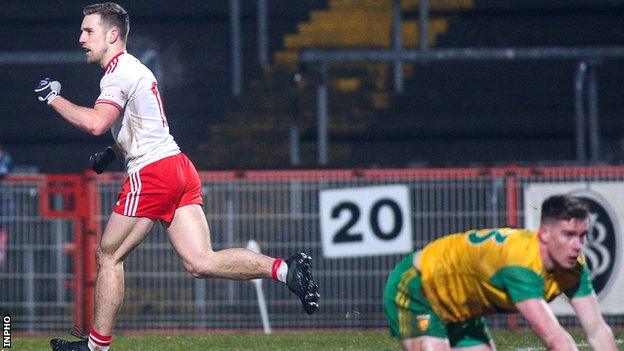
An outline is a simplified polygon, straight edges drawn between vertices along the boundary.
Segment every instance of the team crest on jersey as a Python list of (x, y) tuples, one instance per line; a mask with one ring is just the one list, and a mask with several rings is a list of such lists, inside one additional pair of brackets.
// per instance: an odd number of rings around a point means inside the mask
[(428, 330), (430, 322), (430, 315), (428, 314), (424, 314), (426, 315), (418, 315), (416, 316), (417, 320), (417, 325), (420, 330), (420, 331), (424, 332)]

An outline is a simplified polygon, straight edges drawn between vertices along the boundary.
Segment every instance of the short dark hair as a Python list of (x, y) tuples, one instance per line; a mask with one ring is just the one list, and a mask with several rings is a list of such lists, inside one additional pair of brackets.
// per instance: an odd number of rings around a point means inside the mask
[(576, 219), (583, 220), (589, 217), (589, 210), (587, 204), (580, 199), (569, 195), (554, 195), (549, 197), (543, 202), (541, 210), (541, 222), (545, 222), (557, 220), (565, 220)]
[(119, 28), (121, 37), (124, 42), (127, 42), (127, 38), (129, 30), (129, 16), (126, 10), (116, 3), (106, 2), (108, 3), (98, 3), (86, 6), (83, 10), (83, 15), (99, 14), (103, 22), (111, 26), (115, 26)]

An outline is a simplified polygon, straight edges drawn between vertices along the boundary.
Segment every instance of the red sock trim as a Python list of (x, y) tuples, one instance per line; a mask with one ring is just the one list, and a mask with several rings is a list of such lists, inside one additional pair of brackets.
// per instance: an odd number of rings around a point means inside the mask
[(89, 336), (92, 342), (99, 346), (108, 346), (111, 344), (112, 336), (105, 336), (98, 333), (94, 330), (92, 330)]
[(277, 276), (277, 272), (281, 264), (284, 260), (280, 258), (274, 260), (272, 268), (272, 277), (275, 281), (279, 281), (278, 277)]

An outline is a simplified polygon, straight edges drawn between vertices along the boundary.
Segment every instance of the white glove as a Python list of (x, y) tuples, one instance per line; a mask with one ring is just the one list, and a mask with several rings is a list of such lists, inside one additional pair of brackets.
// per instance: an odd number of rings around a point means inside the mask
[(45, 78), (40, 81), (38, 85), (34, 90), (38, 97), (38, 100), (50, 104), (52, 100), (59, 96), (61, 89), (61, 83), (57, 81), (54, 81), (49, 78)]

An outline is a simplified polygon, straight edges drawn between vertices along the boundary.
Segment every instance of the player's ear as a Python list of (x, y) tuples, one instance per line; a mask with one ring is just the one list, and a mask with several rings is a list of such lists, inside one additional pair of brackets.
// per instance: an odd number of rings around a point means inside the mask
[(538, 237), (540, 241), (545, 242), (549, 241), (551, 233), (551, 227), (546, 223), (541, 223), (538, 232)]
[(108, 37), (108, 41), (111, 45), (119, 40), (120, 40), (120, 32), (118, 28), (117, 27), (113, 27), (109, 30)]

